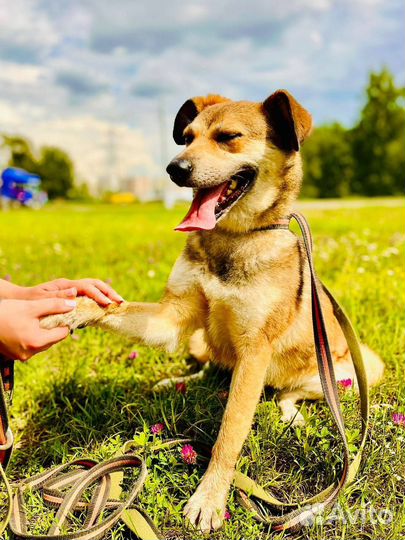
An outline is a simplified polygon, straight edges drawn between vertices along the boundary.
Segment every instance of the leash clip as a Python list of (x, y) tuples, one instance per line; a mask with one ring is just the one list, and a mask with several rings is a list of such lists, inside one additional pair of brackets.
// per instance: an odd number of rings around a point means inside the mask
[(12, 447), (14, 442), (14, 438), (13, 433), (10, 427), (9, 426), (6, 432), (6, 441), (4, 444), (0, 444), (0, 451), (4, 451), (8, 450)]

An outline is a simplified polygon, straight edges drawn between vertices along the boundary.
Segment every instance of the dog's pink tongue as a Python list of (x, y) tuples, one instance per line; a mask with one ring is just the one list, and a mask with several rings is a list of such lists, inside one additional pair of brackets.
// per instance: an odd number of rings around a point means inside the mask
[(216, 224), (215, 209), (217, 203), (226, 186), (226, 183), (209, 189), (199, 189), (196, 194), (193, 200), (189, 211), (183, 220), (175, 229), (176, 231), (188, 232), (200, 230), (210, 230), (214, 228)]

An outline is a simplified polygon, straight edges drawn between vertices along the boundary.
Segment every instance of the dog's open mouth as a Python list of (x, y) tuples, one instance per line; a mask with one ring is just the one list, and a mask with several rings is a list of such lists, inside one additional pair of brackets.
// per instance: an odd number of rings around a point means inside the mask
[(186, 232), (201, 230), (210, 230), (214, 228), (219, 219), (225, 215), (251, 188), (256, 177), (256, 170), (253, 168), (247, 168), (240, 171), (225, 182), (211, 188), (201, 188), (196, 192), (189, 211), (181, 223), (177, 226), (175, 230)]

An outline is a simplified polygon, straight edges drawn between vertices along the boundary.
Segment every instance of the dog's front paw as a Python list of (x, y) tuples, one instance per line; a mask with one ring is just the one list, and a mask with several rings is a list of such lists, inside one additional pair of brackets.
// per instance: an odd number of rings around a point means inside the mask
[(223, 522), (225, 511), (227, 495), (227, 491), (223, 492), (217, 490), (205, 488), (203, 482), (190, 499), (184, 509), (184, 515), (192, 525), (199, 528), (205, 533), (220, 528)]
[(86, 326), (95, 322), (103, 316), (105, 312), (96, 302), (86, 297), (80, 297), (76, 298), (77, 306), (75, 309), (67, 313), (47, 316), (41, 319), (40, 324), (41, 327), (47, 329), (51, 329), (56, 327), (67, 326), (72, 330), (77, 328)]

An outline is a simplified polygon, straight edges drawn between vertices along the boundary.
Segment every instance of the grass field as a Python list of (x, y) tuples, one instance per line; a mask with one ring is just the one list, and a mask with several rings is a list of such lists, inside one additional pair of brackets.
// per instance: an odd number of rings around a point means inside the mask
[[(110, 457), (123, 443), (137, 435), (139, 440), (154, 440), (149, 430), (154, 423), (164, 423), (163, 439), (185, 433), (209, 443), (214, 443), (224, 408), (223, 392), (229, 385), (229, 375), (211, 368), (205, 380), (188, 385), (185, 395), (173, 389), (157, 396), (150, 391), (154, 383), (165, 377), (188, 373), (197, 369), (184, 352), (171, 355), (125, 342), (119, 337), (88, 328), (25, 364), (17, 365), (15, 397), (12, 418), (18, 444), (8, 473), (14, 479), (33, 474), (42, 468), (80, 456)], [(361, 474), (340, 500), (343, 514), (335, 512), (335, 517), (296, 533), (270, 533), (241, 507), (232, 490), (228, 507), (231, 516), (222, 529), (209, 537), (217, 539), (279, 539), (285, 537), (297, 539), (405, 539), (405, 427), (393, 424), (392, 413), (405, 411), (405, 320), (404, 214), (402, 208), (368, 208), (306, 212), (315, 236), (315, 257), (318, 274), (335, 293), (350, 315), (362, 340), (381, 354), (387, 365), (385, 382), (372, 392), (371, 428)], [(9, 276), (15, 283), (29, 285), (59, 277), (97, 277), (109, 281), (127, 300), (148, 301), (158, 300), (175, 259), (184, 244), (185, 236), (172, 230), (185, 212), (185, 206), (168, 212), (156, 204), (129, 207), (54, 205), (38, 212), (16, 211), (0, 214), (0, 277)], [(295, 429), (281, 423), (273, 394), (269, 388), (259, 405), (254, 424), (237, 466), (287, 501), (300, 500), (330, 482), (341, 465), (339, 447), (326, 405), (306, 403), (303, 408), (308, 420), (305, 428)], [(182, 508), (203, 474), (205, 463), (200, 459), (194, 467), (181, 462), (179, 448), (148, 457), (150, 473), (140, 499), (142, 505), (168, 537), (196, 539), (203, 536), (184, 528)], [(343, 397), (351, 444), (355, 445), (358, 438), (357, 399), (349, 389)], [(34, 495), (29, 501), (38, 534), (49, 521)], [(109, 536), (115, 540), (133, 538), (122, 525)], [(130, 352), (137, 350), (139, 358), (129, 359)]]

